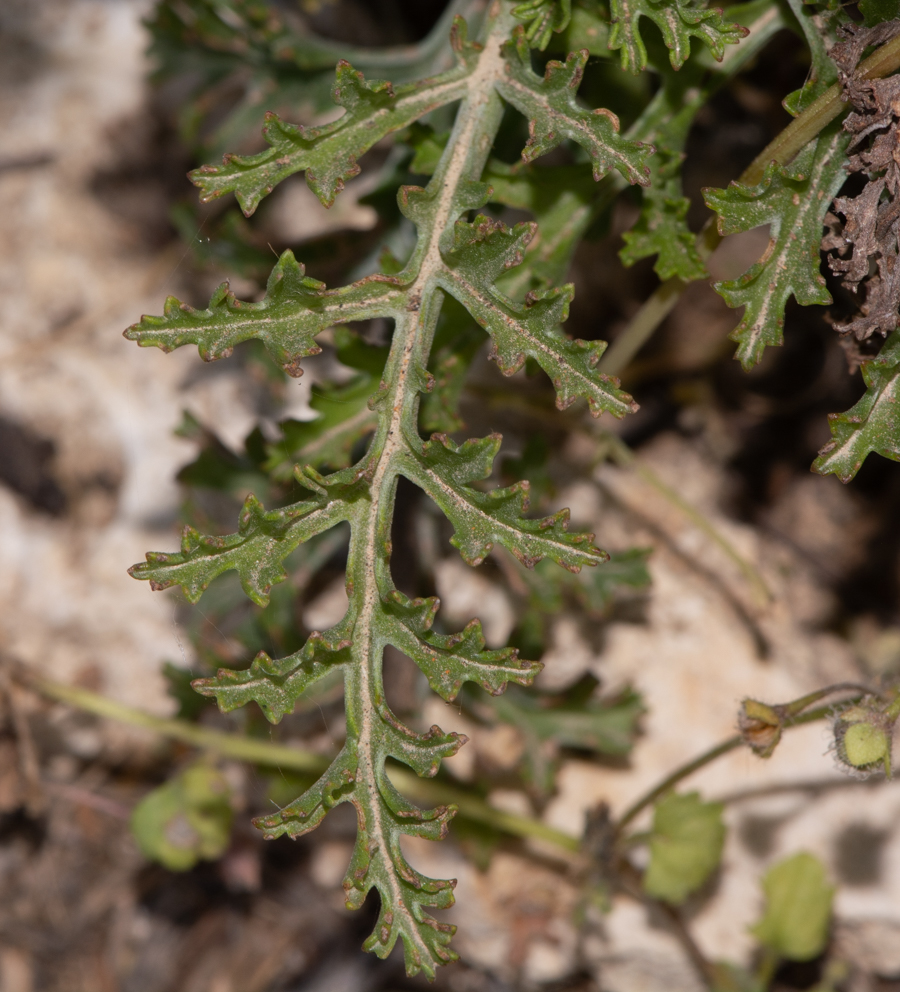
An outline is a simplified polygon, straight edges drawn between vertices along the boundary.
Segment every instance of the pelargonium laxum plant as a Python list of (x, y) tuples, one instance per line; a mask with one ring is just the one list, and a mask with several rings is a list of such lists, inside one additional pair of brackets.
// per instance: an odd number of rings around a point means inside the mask
[[(823, 218), (844, 180), (848, 137), (838, 121), (808, 124), (838, 78), (828, 48), (847, 19), (834, 5), (756, 0), (721, 11), (687, 0), (611, 0), (609, 7), (592, 0), (491, 0), (454, 19), (449, 35), (450, 67), (428, 78), (397, 83), (367, 78), (344, 59), (338, 62), (332, 98), (345, 112), (330, 124), (298, 127), (268, 113), (264, 129), (268, 149), (199, 168), (191, 176), (206, 200), (233, 193), (248, 216), (278, 183), (299, 171), (326, 208), (360, 170), (358, 159), (389, 135), (418, 135), (415, 172), (432, 176), (426, 187), (403, 185), (396, 194), (401, 214), (416, 227), (415, 246), (405, 260), (385, 255), (383, 269), (335, 290), (308, 276), (289, 250), (279, 258), (260, 302), (241, 302), (224, 283), (202, 311), (169, 297), (162, 317), (143, 317), (125, 336), (165, 350), (195, 343), (205, 361), (226, 357), (242, 342), (257, 338), (289, 375), (301, 375), (303, 359), (321, 350), (316, 337), (337, 325), (382, 318), (393, 324), (389, 353), (375, 389), (335, 412), (324, 455), (308, 460), (301, 442), (289, 457), (303, 499), (270, 512), (252, 495), (245, 502), (236, 534), (217, 538), (186, 528), (179, 553), (150, 553), (131, 573), (160, 589), (176, 585), (195, 603), (215, 577), (234, 568), (247, 595), (261, 606), (285, 575), (284, 560), (302, 543), (346, 521), (351, 531), (346, 580), (349, 607), (341, 622), (312, 633), (301, 650), (279, 659), (261, 652), (246, 671), (225, 670), (194, 685), (227, 712), (255, 700), (271, 722), (278, 722), (313, 683), (336, 670), (343, 674), (348, 732), (343, 747), (319, 780), (286, 808), (255, 822), (268, 837), (311, 831), (333, 806), (349, 801), (357, 812), (357, 841), (344, 882), (350, 907), (359, 907), (373, 887), (382, 899), (380, 917), (365, 947), (383, 957), (402, 939), (409, 973), (426, 972), (456, 957), (449, 944), (453, 929), (427, 912), (453, 903), (453, 881), (428, 879), (409, 865), (399, 847), (402, 834), (441, 839), (455, 810), (451, 804), (424, 811), (397, 792), (385, 767), (389, 758), (429, 776), (466, 741), (435, 726), (423, 734), (406, 727), (385, 703), (382, 655), (389, 644), (416, 662), (440, 697), (452, 700), (466, 681), (499, 694), (510, 681), (528, 685), (541, 667), (510, 649), (487, 650), (478, 620), (454, 635), (435, 631), (436, 599), (410, 599), (396, 588), (390, 572), (391, 532), (400, 476), (426, 493), (453, 524), (455, 545), (466, 562), (476, 566), (499, 545), (529, 568), (545, 558), (571, 571), (603, 565), (607, 557), (588, 533), (570, 533), (565, 509), (539, 520), (528, 517), (528, 483), (486, 488), (502, 439), (497, 435), (457, 442), (449, 436), (462, 362), (452, 375), (435, 375), (431, 356), (443, 304), (451, 296), (490, 336), (491, 357), (506, 376), (532, 362), (551, 378), (560, 410), (584, 399), (592, 415), (625, 416), (636, 404), (603, 367), (604, 341), (571, 340), (563, 330), (573, 290), (563, 280), (575, 246), (596, 217), (628, 186), (641, 188), (641, 212), (621, 254), (626, 264), (654, 255), (660, 279), (685, 283), (705, 277), (708, 244), (689, 230), (679, 172), (689, 128), (708, 99), (786, 25), (804, 34), (814, 68), (808, 84), (785, 104), (809, 130), (726, 191), (706, 191), (723, 235), (769, 222), (773, 239), (767, 254), (740, 279), (716, 287), (730, 305), (747, 307), (735, 335), (745, 367), (758, 362), (765, 346), (779, 344), (788, 297), (804, 304), (829, 302), (819, 267)], [(625, 133), (611, 110), (583, 105), (577, 92), (589, 57), (602, 51), (633, 74), (652, 66), (660, 86)], [(491, 155), (507, 106), (526, 117), (530, 134), (519, 165), (511, 167)], [(533, 65), (554, 34), (586, 44), (537, 72)], [(450, 411), (447, 430), (422, 436), (422, 397)], [(413, 129), (416, 123), (451, 105), (457, 108), (449, 135)], [(537, 219), (508, 227), (489, 208), (528, 209)], [(643, 18), (660, 30), (663, 59), (641, 32)], [(535, 164), (562, 144), (567, 164)], [(369, 436), (364, 455), (352, 463), (353, 446)]]

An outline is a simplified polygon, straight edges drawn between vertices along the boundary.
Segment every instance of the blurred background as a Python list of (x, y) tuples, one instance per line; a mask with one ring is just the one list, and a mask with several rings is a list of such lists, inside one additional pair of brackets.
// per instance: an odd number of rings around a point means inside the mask
[[(237, 584), (220, 579), (197, 607), (129, 579), (126, 569), (150, 550), (174, 549), (184, 522), (226, 534), (250, 490), (272, 505), (289, 499), (290, 483), (271, 466), (271, 446), (321, 413), (336, 387), (356, 388), (365, 372), (341, 360), (336, 338), (291, 381), (251, 346), (212, 366), (188, 349), (167, 355), (126, 342), (120, 332), (173, 294), (199, 307), (226, 276), (239, 298), (256, 298), (277, 255), (287, 247), (329, 286), (354, 277), (396, 234), (392, 195), (409, 160), (376, 146), (330, 212), (294, 177), (248, 223), (229, 198), (201, 208), (185, 172), (230, 150), (256, 151), (262, 112), (272, 108), (294, 121), (326, 120), (331, 71), (284, 57), (271, 72), (264, 23), (273, 10), (291, 37), (322, 36), (340, 47), (418, 46), (428, 67), (427, 35), (445, 13), (441, 0), (305, 0), (244, 6), (259, 31), (197, 17), (217, 4), (116, 0), (5, 0), (0, 6), (0, 517), (0, 992), (373, 992), (427, 987), (403, 975), (402, 954), (381, 962), (359, 951), (378, 907), (347, 913), (340, 888), (356, 825), (344, 806), (310, 837), (261, 845), (249, 817), (290, 801), (303, 783), (287, 772), (209, 758), (159, 735), (50, 701), (8, 673), (26, 670), (152, 713), (330, 753), (341, 736), (341, 701), (328, 686), (274, 731), (256, 711), (223, 717), (187, 683), (221, 666), (243, 668), (260, 648), (281, 656), (344, 613), (342, 534), (298, 557), (265, 611), (242, 599)], [(703, 283), (694, 285), (622, 376), (641, 412), (605, 427), (636, 451), (641, 471), (606, 461), (580, 415), (555, 413), (549, 383), (521, 375), (502, 381), (479, 338), (461, 407), (465, 436), (504, 433), (503, 484), (528, 476), (540, 513), (564, 506), (615, 555), (609, 575), (593, 586), (518, 573), (493, 557), (475, 572), (461, 562), (427, 502), (401, 487), (394, 545), (398, 586), (413, 595), (440, 595), (450, 630), (480, 615), (491, 647), (512, 643), (546, 663), (535, 694), (511, 695), (507, 710), (476, 693), (451, 707), (430, 695), (406, 658), (387, 656), (388, 698), (409, 722), (468, 733), (472, 741), (448, 764), (447, 781), (574, 836), (600, 801), (619, 811), (674, 766), (731, 734), (743, 696), (783, 702), (834, 681), (875, 681), (900, 671), (900, 466), (872, 455), (851, 486), (809, 474), (809, 463), (829, 436), (826, 413), (847, 409), (863, 391), (820, 308), (790, 308), (785, 344), (748, 375), (731, 359), (735, 314)], [(755, 951), (748, 927), (759, 915), (765, 867), (800, 849), (817, 855), (837, 888), (829, 950), (812, 962), (782, 967), (775, 987), (900, 990), (900, 787), (845, 778), (832, 766), (826, 730), (818, 723), (792, 733), (768, 764), (741, 750), (687, 783), (723, 802), (729, 831), (722, 869), (682, 910), (706, 957), (744, 963)], [(444, 845), (408, 844), (415, 867), (437, 877), (457, 877), (458, 963), (440, 972), (435, 988), (464, 992), (530, 989), (635, 992), (702, 987), (670, 919), (620, 895), (602, 913), (560, 851), (461, 822)], [(806, 78), (802, 46), (785, 31), (703, 111), (690, 137), (685, 179), (694, 230), (706, 219), (700, 188), (728, 185), (789, 119), (779, 100)], [(590, 231), (569, 273), (577, 291), (568, 333), (613, 341), (657, 282), (649, 261), (624, 270), (616, 254), (638, 210), (626, 194)], [(150, 857), (128, 827), (136, 803), (169, 782), (216, 794), (207, 845)], [(716, 278), (739, 275), (768, 243), (765, 230), (726, 239), (710, 264)], [(382, 345), (390, 329), (368, 326), (364, 338)]]

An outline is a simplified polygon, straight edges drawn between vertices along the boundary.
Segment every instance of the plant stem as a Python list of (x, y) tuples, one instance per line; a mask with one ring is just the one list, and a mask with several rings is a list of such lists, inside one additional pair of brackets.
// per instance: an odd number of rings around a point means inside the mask
[(626, 368), (657, 328), (674, 308), (687, 284), (677, 277), (673, 276), (660, 284), (655, 291), (640, 308), (622, 333), (618, 335), (598, 364), (598, 368), (604, 373), (617, 376)]
[[(846, 109), (840, 83), (835, 83), (776, 136), (743, 172), (736, 182), (750, 186), (758, 184), (762, 179), (766, 168), (772, 161), (785, 166), (814, 138)], [(677, 277), (673, 277), (660, 284), (637, 312), (623, 332), (619, 335), (599, 364), (600, 370), (611, 375), (619, 375), (672, 310), (688, 284)], [(880, 48), (860, 64), (858, 71), (860, 77), (866, 79), (881, 78), (900, 68), (900, 35)], [(697, 235), (697, 250), (705, 260), (722, 240), (710, 218)]]
[[(690, 761), (680, 766), (637, 800), (624, 812), (615, 825), (615, 833), (620, 836), (624, 828), (657, 799), (685, 778), (724, 755), (740, 746), (743, 742), (742, 735), (736, 735), (718, 744)], [(833, 705), (819, 707), (804, 714), (787, 719), (784, 724), (784, 729), (807, 724), (830, 716)], [(840, 691), (845, 688), (845, 684), (840, 684), (823, 691)], [(850, 703), (858, 702), (864, 696), (858, 695), (846, 701)]]
[(774, 598), (758, 569), (738, 552), (736, 548), (714, 527), (708, 522), (704, 515), (669, 486), (651, 469), (639, 461), (634, 453), (620, 438), (609, 432), (604, 432), (604, 439), (608, 446), (611, 457), (621, 466), (631, 468), (641, 479), (654, 488), (684, 513), (692, 523), (712, 540), (738, 567), (749, 583), (760, 605), (765, 605)]
[[(203, 728), (179, 719), (158, 717), (128, 706), (91, 691), (44, 679), (28, 679), (29, 687), (48, 697), (101, 717), (145, 729), (230, 758), (269, 767), (318, 774), (328, 766), (330, 759), (317, 753), (293, 747)], [(421, 778), (397, 765), (391, 765), (389, 775), (395, 786), (423, 801), (458, 805), (460, 816), (515, 836), (542, 840), (575, 854), (581, 847), (580, 839), (551, 827), (537, 819), (496, 809), (479, 797), (459, 788)], [(617, 835), (661, 795), (699, 769), (741, 745), (743, 739), (736, 734), (678, 768), (626, 810), (614, 826)], [(824, 706), (785, 721), (785, 729), (816, 721), (830, 715), (832, 706)], [(844, 684), (828, 687), (832, 692), (847, 688)], [(847, 702), (857, 702), (863, 696), (856, 696)]]
[[(170, 738), (240, 761), (296, 772), (319, 774), (327, 768), (331, 759), (317, 753), (275, 743), (209, 729), (178, 719), (158, 717), (128, 706), (91, 691), (47, 680), (28, 681), (31, 687), (46, 696), (81, 710), (125, 724), (146, 729)], [(534, 818), (510, 813), (493, 808), (481, 798), (461, 789), (424, 779), (397, 765), (390, 767), (390, 778), (396, 787), (423, 801), (457, 805), (461, 816), (518, 837), (541, 839), (570, 852), (578, 852), (580, 839), (555, 829)]]
[[(776, 136), (746, 169), (738, 181), (745, 185), (756, 185), (762, 180), (765, 170), (772, 161), (782, 165), (787, 164), (814, 138), (846, 109), (846, 103), (843, 98), (843, 88), (839, 82), (834, 84)], [(869, 80), (880, 78), (900, 68), (900, 35), (879, 49), (860, 64), (857, 71), (858, 78)]]
[(210, 750), (227, 757), (252, 763), (317, 774), (327, 767), (330, 759), (319, 754), (248, 737), (224, 733), (195, 725), (184, 720), (158, 717), (81, 688), (46, 680), (38, 680), (31, 683), (32, 687), (44, 695), (95, 715), (133, 726), (140, 727), (202, 749)]

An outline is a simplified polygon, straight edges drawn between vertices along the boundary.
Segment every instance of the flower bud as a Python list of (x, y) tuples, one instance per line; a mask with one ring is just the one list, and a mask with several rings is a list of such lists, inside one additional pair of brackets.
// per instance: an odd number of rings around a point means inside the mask
[(853, 706), (836, 715), (832, 728), (835, 736), (834, 749), (839, 763), (852, 774), (863, 778), (882, 769), (889, 779), (891, 772), (892, 731), (897, 717), (889, 711), (884, 711), (873, 701)]
[(744, 700), (738, 717), (739, 730), (747, 746), (757, 755), (764, 758), (770, 757), (781, 739), (784, 718), (783, 707), (769, 705), (750, 698)]

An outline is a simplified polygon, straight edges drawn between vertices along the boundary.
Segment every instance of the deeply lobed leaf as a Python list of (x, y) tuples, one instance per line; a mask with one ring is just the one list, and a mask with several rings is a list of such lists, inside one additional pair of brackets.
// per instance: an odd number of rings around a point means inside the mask
[(745, 306), (743, 318), (731, 336), (738, 344), (736, 356), (747, 370), (758, 364), (766, 347), (782, 345), (785, 307), (792, 294), (802, 306), (832, 303), (820, 269), (820, 246), (825, 215), (832, 200), (846, 178), (843, 158), (848, 136), (833, 126), (807, 147), (789, 168), (771, 163), (759, 185), (751, 187), (735, 182), (726, 190), (706, 189), (703, 194), (708, 206), (718, 214), (718, 229), (722, 236), (769, 224), (771, 242), (762, 258), (737, 279), (716, 283), (715, 288), (731, 307)]
[(403, 463), (403, 473), (432, 497), (455, 527), (455, 535), (452, 541), (468, 564), (476, 565), (483, 561), (497, 542), (507, 548), (527, 567), (546, 557), (572, 571), (608, 560), (608, 555), (594, 546), (592, 533), (568, 533), (569, 512), (565, 509), (540, 520), (530, 520), (523, 516), (528, 507), (528, 482), (521, 482), (507, 488), (483, 492), (472, 487), (470, 483), (487, 477), (501, 442), (501, 435), (494, 434), (457, 445), (445, 435), (436, 434), (421, 447), (421, 453), (411, 451)]
[(226, 154), (220, 166), (202, 166), (191, 173), (191, 179), (201, 190), (204, 203), (228, 193), (235, 194), (245, 214), (252, 214), (260, 202), (277, 184), (295, 173), (305, 170), (307, 183), (325, 206), (330, 206), (346, 181), (359, 174), (358, 157), (387, 135), (409, 125), (423, 115), (464, 95), (466, 78), (477, 61), (478, 46), (467, 41), (465, 21), (456, 18), (452, 43), (458, 62), (452, 69), (431, 79), (396, 87), (384, 80), (368, 81), (344, 59), (338, 63), (333, 94), (334, 102), (346, 111), (333, 123), (315, 127), (288, 124), (273, 113), (268, 113), (263, 133), (270, 148), (255, 155), (245, 156)]
[(655, 23), (662, 34), (673, 68), (679, 69), (690, 56), (692, 36), (702, 41), (719, 62), (723, 57), (726, 45), (738, 43), (748, 32), (746, 28), (724, 20), (720, 8), (706, 8), (706, 4), (688, 0), (610, 0), (611, 26), (608, 47), (620, 52), (622, 68), (637, 74), (647, 67), (647, 50), (640, 32), (640, 19), (645, 17)]
[(832, 438), (820, 451), (811, 469), (821, 475), (834, 474), (844, 483), (851, 481), (859, 470), (868, 454), (874, 452), (895, 461), (900, 460), (900, 364), (900, 332), (895, 332), (887, 340), (878, 355), (863, 363), (862, 372), (867, 389), (859, 401), (845, 413), (829, 415)]
[(512, 375), (524, 365), (526, 357), (533, 357), (551, 378), (557, 391), (557, 406), (563, 410), (578, 398), (586, 399), (594, 417), (605, 411), (619, 417), (638, 408), (630, 396), (618, 388), (618, 380), (598, 371), (595, 367), (606, 348), (606, 342), (567, 339), (557, 328), (567, 317), (573, 289), (569, 286), (529, 293), (523, 306), (505, 298), (492, 284), (501, 273), (521, 263), (526, 246), (535, 235), (534, 224), (518, 224), (513, 230), (480, 214), (471, 224), (461, 221), (455, 225), (453, 246), (444, 256), (447, 266), (439, 277), (443, 286), (462, 303), (491, 336), (493, 344), (492, 356), (504, 374)]
[(392, 644), (414, 661), (425, 674), (432, 689), (448, 702), (454, 700), (465, 681), (476, 683), (493, 695), (501, 694), (510, 680), (525, 685), (530, 683), (543, 666), (538, 662), (520, 660), (516, 649), (486, 650), (480, 620), (473, 620), (460, 632), (449, 635), (438, 634), (431, 629), (439, 606), (437, 597), (411, 600), (395, 589), (385, 601), (384, 609), (389, 621), (388, 636)]
[(550, 151), (567, 138), (584, 148), (593, 162), (594, 178), (598, 180), (612, 169), (617, 169), (629, 183), (645, 186), (649, 184), (647, 159), (654, 149), (639, 141), (632, 141), (619, 135), (619, 120), (611, 111), (601, 108), (589, 111), (578, 104), (576, 95), (588, 57), (587, 50), (571, 53), (564, 64), (554, 60), (548, 62), (543, 80), (532, 71), (529, 48), (523, 27), (516, 29), (515, 40), (504, 45), (507, 70), (497, 85), (502, 97), (529, 119), (530, 137), (522, 156), (526, 164)]
[(125, 337), (144, 347), (155, 346), (167, 352), (190, 343), (196, 344), (202, 358), (207, 362), (229, 356), (235, 345), (254, 338), (261, 340), (275, 360), (292, 376), (302, 376), (301, 359), (321, 352), (314, 336), (333, 324), (380, 314), (400, 296), (395, 278), (374, 275), (339, 291), (327, 291), (323, 283), (305, 276), (305, 270), (289, 250), (283, 253), (268, 279), (266, 297), (255, 304), (237, 300), (226, 282), (217, 287), (206, 310), (198, 310), (172, 297), (167, 299), (162, 317), (146, 316), (125, 331)]

